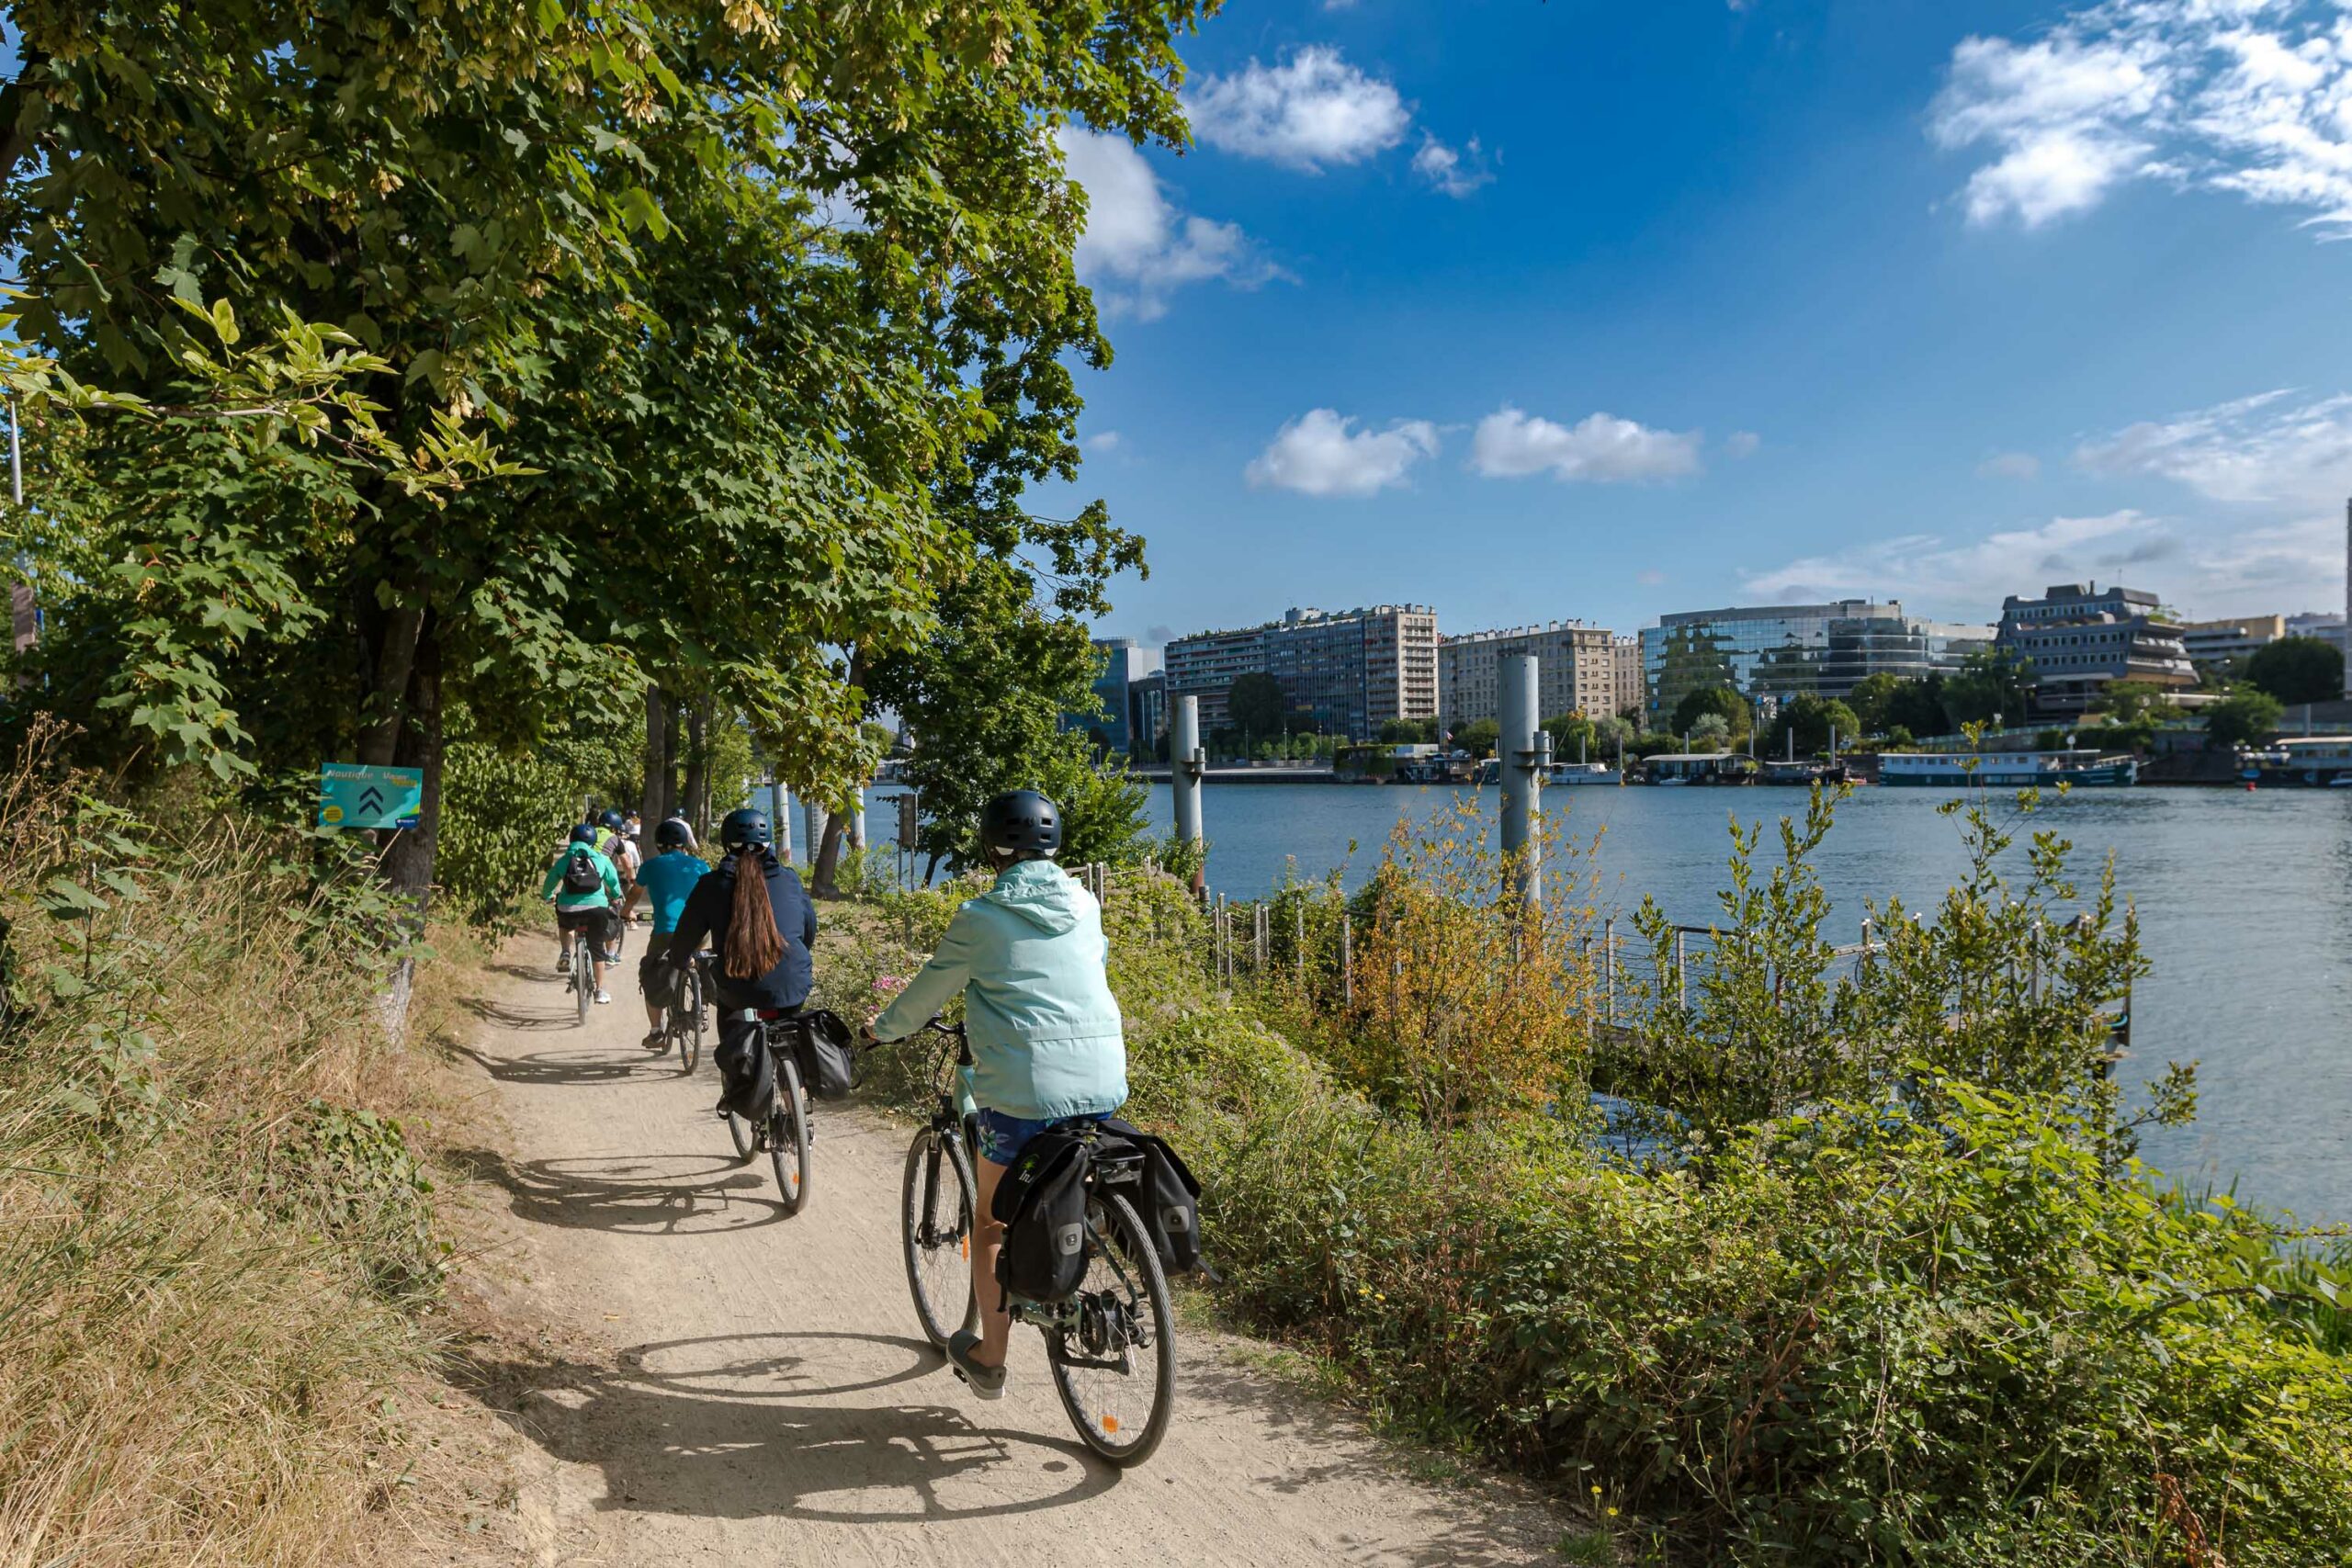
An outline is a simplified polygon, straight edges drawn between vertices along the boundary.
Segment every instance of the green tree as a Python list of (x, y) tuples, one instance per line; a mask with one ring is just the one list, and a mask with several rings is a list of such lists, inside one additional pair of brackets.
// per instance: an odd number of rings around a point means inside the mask
[[(431, 880), (447, 712), (461, 703), (516, 748), (657, 660), (704, 671), (801, 788), (837, 794), (865, 765), (859, 662), (918, 642), (956, 562), (1029, 549), (1080, 599), (1137, 551), (1095, 505), (1063, 522), (1028, 516), (1018, 499), (1030, 481), (1075, 472), (1073, 363), (1107, 357), (1069, 259), (1085, 214), (1047, 130), (1074, 118), (1138, 138), (1182, 139), (1172, 39), (1197, 14), (1190, 0), (929, 10), (888, 2), (855, 13), (594, 0), (404, 11), (272, 5), (98, 8), (66, 0), (11, 7), (22, 67), (0, 97), (6, 152), (0, 228), (32, 290), (21, 332), (76, 379), (171, 405), (188, 396), (187, 352), (205, 341), (175, 303), (225, 299), (232, 317), (335, 321), (387, 365), (379, 418), (400, 452), (434, 455), (486, 410), (545, 478), (525, 497), (506, 484), (438, 494), (404, 466), (257, 479), (198, 432), (164, 457), (129, 445), (89, 452), (88, 635), (59, 645), (114, 649), (53, 685), (118, 702), (160, 742), (144, 755), (227, 756), (232, 772), (347, 754), (425, 771), (424, 825), (394, 840), (387, 871), (421, 905)], [(180, 679), (191, 637), (208, 642), (219, 690)], [(126, 615), (140, 570), (188, 584)], [(208, 573), (266, 611), (222, 615)]]
[(1694, 752), (1726, 750), (1733, 744), (1728, 723), (1720, 712), (1708, 711), (1700, 714), (1685, 736), (1690, 748)]
[(1379, 734), (1379, 741), (1384, 745), (1435, 743), (1439, 738), (1439, 722), (1435, 719), (1414, 719), (1392, 718), (1383, 721)]
[(2276, 734), (2283, 716), (2284, 707), (2277, 698), (2261, 690), (2238, 693), (2209, 706), (2205, 711), (2207, 734), (2213, 744), (2226, 748), (2256, 744)]
[(1227, 695), (1227, 710), (1231, 727), (1248, 736), (1252, 743), (1282, 733), (1290, 704), (1278, 681), (1269, 673), (1254, 671), (1240, 675), (1231, 683)]
[(1845, 701), (1824, 698), (1811, 693), (1802, 693), (1781, 703), (1763, 750), (1766, 756), (1783, 757), (1792, 749), (1797, 755), (1809, 756), (1827, 751), (1833, 732), (1842, 746), (1857, 739), (1861, 728), (1860, 719)]
[(1883, 730), (1889, 722), (1888, 711), (1890, 705), (1905, 684), (1905, 679), (1882, 671), (1866, 676), (1857, 682), (1846, 700), (1865, 732), (1874, 734)]
[(2012, 725), (2024, 721), (2037, 681), (2030, 660), (2016, 656), (2012, 650), (2003, 648), (1967, 654), (1960, 671), (1944, 679), (1939, 694), (1943, 713), (1951, 726), (1998, 721)]
[(1694, 730), (1700, 718), (1708, 714), (1716, 714), (1724, 719), (1727, 736), (1735, 740), (1744, 738), (1750, 728), (1748, 704), (1737, 692), (1725, 685), (1715, 685), (1690, 691), (1680, 700), (1672, 716), (1672, 728), (1679, 734)]
[(2093, 711), (2105, 715), (2111, 724), (2126, 726), (2160, 719), (2168, 706), (2165, 697), (2165, 689), (2153, 682), (2128, 680), (2109, 682), (2092, 706)]
[(2245, 662), (2244, 676), (2245, 682), (2288, 705), (2336, 700), (2344, 694), (2345, 660), (2342, 651), (2317, 637), (2288, 637), (2256, 649)]
[(1897, 728), (1905, 731), (1905, 745), (1917, 735), (1938, 735), (1951, 733), (1956, 728), (1946, 714), (1942, 702), (1943, 679), (1939, 673), (1922, 678), (1902, 681), (1888, 695), (1880, 717), (1882, 723), (1891, 733)]
[(1500, 729), (1498, 721), (1488, 717), (1471, 721), (1458, 728), (1453, 736), (1453, 748), (1468, 752), (1471, 757), (1482, 759), (1494, 753), (1500, 741)]

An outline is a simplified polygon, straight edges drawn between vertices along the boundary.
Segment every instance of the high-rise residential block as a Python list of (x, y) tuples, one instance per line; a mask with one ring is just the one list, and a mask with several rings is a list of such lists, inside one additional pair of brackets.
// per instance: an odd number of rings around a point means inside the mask
[(1435, 612), (1427, 606), (1385, 604), (1339, 612), (1292, 608), (1282, 619), (1250, 628), (1204, 632), (1172, 640), (1166, 648), (1167, 693), (1171, 704), (1184, 695), (1196, 696), (1204, 731), (1230, 728), (1227, 695), (1235, 680), (1248, 673), (1267, 673), (1277, 681), (1292, 711), (1306, 713), (1323, 732), (1355, 739), (1370, 739), (1390, 718), (1434, 718), (1438, 704), (1438, 630)]
[(1441, 727), (1450, 732), (1476, 720), (1498, 718), (1499, 711), (1498, 668), (1507, 656), (1532, 654), (1538, 659), (1538, 707), (1544, 719), (1577, 713), (1595, 718), (1615, 713), (1620, 685), (1618, 639), (1607, 629), (1572, 621), (1531, 627), (1489, 630), (1442, 637), (1438, 648)]

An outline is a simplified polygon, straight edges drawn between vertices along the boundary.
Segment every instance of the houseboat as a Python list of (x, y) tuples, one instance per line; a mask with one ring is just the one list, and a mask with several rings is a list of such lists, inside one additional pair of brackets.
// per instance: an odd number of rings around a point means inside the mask
[(2298, 787), (2352, 787), (2352, 735), (2281, 739), (2247, 756), (2248, 776), (2266, 785)]
[(1888, 752), (1879, 758), (1879, 783), (1887, 785), (1951, 788), (1973, 785), (2006, 789), (2065, 785), (2072, 787), (2116, 787), (2131, 785), (2137, 782), (2137, 761), (2130, 757), (2107, 756), (2088, 749), (2041, 751)]
[(1544, 781), (1547, 786), (1572, 785), (1616, 785), (1622, 782), (1620, 772), (1597, 762), (1554, 762), (1547, 767)]

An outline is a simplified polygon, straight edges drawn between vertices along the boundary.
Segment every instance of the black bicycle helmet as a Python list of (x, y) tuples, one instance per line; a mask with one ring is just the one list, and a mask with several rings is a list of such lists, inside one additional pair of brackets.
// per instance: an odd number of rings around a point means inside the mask
[(606, 829), (616, 832), (620, 831), (624, 826), (625, 820), (620, 812), (612, 808), (605, 808), (597, 818), (597, 825)]
[(1023, 789), (1002, 793), (988, 801), (981, 813), (981, 840), (989, 851), (1037, 854), (1049, 857), (1057, 852), (1062, 843), (1062, 824), (1056, 804), (1037, 791)]
[(731, 851), (750, 847), (766, 848), (772, 843), (772, 829), (767, 816), (759, 810), (747, 807), (730, 812), (723, 820), (719, 836), (722, 846)]
[(657, 846), (665, 849), (692, 847), (694, 840), (690, 827), (683, 818), (670, 818), (656, 826), (654, 836)]
[(579, 843), (594, 846), (598, 836), (595, 825), (589, 823), (575, 824), (570, 830), (569, 842)]

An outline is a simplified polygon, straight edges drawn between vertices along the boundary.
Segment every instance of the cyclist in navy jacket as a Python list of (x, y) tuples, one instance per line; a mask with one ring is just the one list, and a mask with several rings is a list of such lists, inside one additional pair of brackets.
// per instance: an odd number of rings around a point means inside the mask
[(774, 1092), (773, 1068), (763, 1043), (759, 1011), (796, 1012), (808, 999), (813, 982), (810, 951), (818, 932), (817, 914), (796, 873), (772, 853), (770, 823), (764, 814), (746, 807), (727, 816), (719, 834), (728, 857), (695, 885), (668, 943), (667, 964), (673, 971), (688, 967), (707, 939), (716, 955), (711, 979), (718, 1022), (718, 1043), (712, 1055), (725, 1081), (719, 1108), (755, 1122), (766, 1118)]

